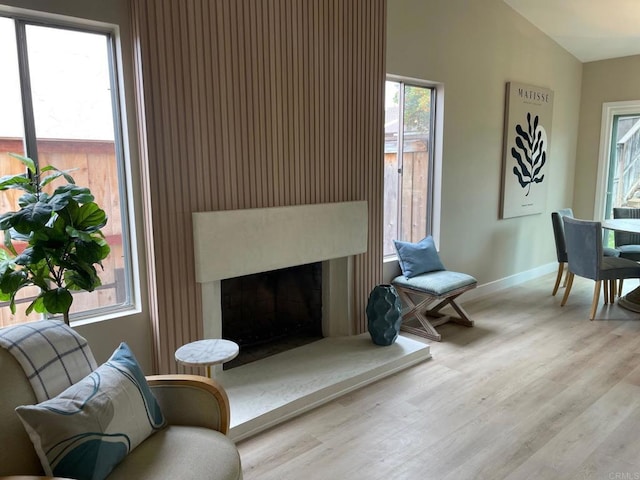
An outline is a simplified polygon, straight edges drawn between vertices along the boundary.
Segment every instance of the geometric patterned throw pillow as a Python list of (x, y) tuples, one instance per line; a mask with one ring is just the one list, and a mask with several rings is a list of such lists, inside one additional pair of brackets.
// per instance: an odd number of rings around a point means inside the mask
[(16, 410), (36, 450), (47, 475), (90, 480), (104, 479), (126, 455), (155, 431), (164, 427), (166, 422), (157, 402), (150, 389), (134, 355), (126, 344), (122, 343), (109, 360), (80, 381), (68, 388), (56, 397), (36, 405), (18, 406)]

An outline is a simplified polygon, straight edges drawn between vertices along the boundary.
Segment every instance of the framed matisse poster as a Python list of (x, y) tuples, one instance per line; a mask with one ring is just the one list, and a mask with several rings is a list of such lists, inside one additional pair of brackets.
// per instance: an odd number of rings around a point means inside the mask
[(506, 89), (504, 144), (502, 178), (501, 219), (541, 213), (545, 208), (548, 179), (549, 149), (551, 134), (553, 103), (553, 91), (545, 88), (508, 81)]

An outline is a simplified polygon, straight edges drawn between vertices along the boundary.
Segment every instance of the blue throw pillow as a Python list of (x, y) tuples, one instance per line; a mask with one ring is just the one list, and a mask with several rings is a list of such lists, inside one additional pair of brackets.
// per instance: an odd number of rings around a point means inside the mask
[(440, 259), (432, 236), (428, 236), (417, 243), (398, 241), (394, 240), (395, 247), (397, 252), (400, 265), (403, 275), (408, 279), (424, 273), (446, 270)]
[(20, 406), (15, 409), (32, 441), (47, 475), (92, 480), (104, 479), (125, 456), (150, 435), (165, 425), (165, 419), (132, 352), (126, 344), (122, 343), (109, 360), (83, 379), (65, 390), (58, 396), (35, 405)]

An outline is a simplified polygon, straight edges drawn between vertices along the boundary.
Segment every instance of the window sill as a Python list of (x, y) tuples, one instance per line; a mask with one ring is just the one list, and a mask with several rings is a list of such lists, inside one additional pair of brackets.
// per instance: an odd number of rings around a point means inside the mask
[(388, 255), (383, 258), (382, 278), (384, 283), (390, 283), (397, 276), (401, 274), (400, 265), (398, 261), (397, 255)]
[(91, 324), (99, 322), (107, 321), (123, 317), (134, 315), (141, 313), (141, 308), (134, 306), (128, 306), (121, 309), (113, 310), (108, 312), (91, 314), (86, 316), (82, 315), (75, 319), (71, 318), (70, 323), (72, 327), (77, 327)]
[(383, 264), (386, 264), (399, 261), (398, 260), (398, 258), (396, 254), (390, 254), (392, 255), (387, 255), (383, 257)]

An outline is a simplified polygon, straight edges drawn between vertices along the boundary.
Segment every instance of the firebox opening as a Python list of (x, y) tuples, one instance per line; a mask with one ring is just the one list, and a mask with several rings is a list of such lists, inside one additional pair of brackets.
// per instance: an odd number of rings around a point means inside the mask
[(234, 278), (221, 280), (222, 334), (223, 338), (235, 341), (240, 347), (240, 353), (235, 359), (225, 364), (223, 368), (228, 369), (266, 357), (322, 338), (322, 262), (313, 263)]

